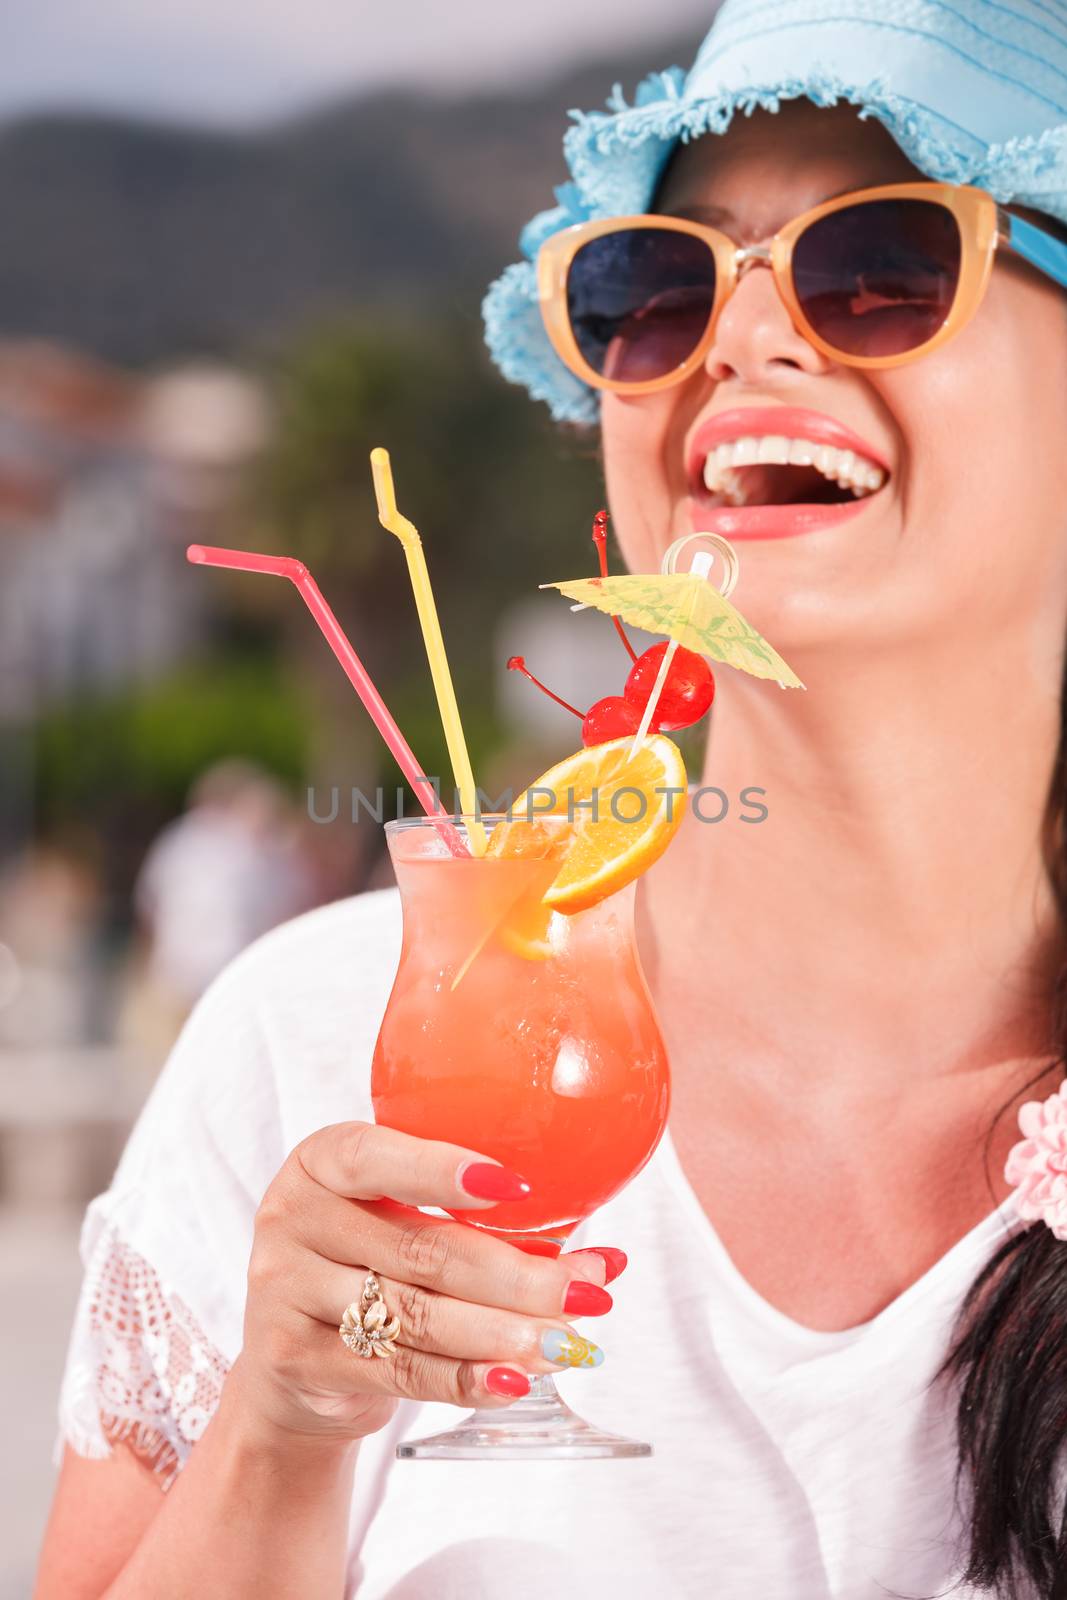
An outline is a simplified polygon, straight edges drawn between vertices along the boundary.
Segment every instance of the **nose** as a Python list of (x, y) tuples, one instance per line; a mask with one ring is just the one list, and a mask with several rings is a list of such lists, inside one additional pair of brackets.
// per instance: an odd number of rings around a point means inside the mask
[(784, 367), (817, 376), (830, 370), (833, 363), (805, 339), (793, 324), (788, 311), (779, 294), (766, 258), (746, 253), (740, 263), (739, 280), (719, 314), (711, 346), (705, 358), (705, 370), (717, 384), (730, 377), (755, 385), (772, 380)]

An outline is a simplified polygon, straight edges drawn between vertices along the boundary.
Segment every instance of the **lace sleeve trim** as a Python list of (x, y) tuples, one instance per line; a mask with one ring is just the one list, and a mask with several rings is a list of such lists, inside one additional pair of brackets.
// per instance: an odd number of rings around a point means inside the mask
[(107, 1457), (119, 1441), (155, 1474), (164, 1490), (173, 1482), (216, 1409), (229, 1364), (207, 1338), (183, 1300), (166, 1288), (149, 1263), (109, 1228), (99, 1240), (86, 1269), (60, 1401), (60, 1447), (65, 1440), (77, 1453), (94, 1458)]

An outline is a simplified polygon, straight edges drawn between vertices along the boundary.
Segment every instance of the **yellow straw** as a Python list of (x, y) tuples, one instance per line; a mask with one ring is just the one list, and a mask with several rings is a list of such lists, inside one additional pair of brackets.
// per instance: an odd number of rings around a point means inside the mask
[(473, 854), (478, 857), (484, 854), (487, 844), (485, 831), (476, 819), (478, 810), (475, 784), (419, 532), (397, 509), (389, 454), (383, 447), (375, 447), (370, 456), (379, 517), (383, 526), (398, 538), (404, 550), (456, 786), (459, 792), (463, 814), (467, 817), (468, 836)]

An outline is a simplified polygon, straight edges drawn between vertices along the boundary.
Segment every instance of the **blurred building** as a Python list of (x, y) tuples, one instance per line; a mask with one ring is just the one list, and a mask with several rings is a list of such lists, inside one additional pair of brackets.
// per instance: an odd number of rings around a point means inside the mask
[(184, 545), (205, 530), (236, 484), (240, 470), (265, 442), (268, 415), (259, 391), (249, 379), (225, 369), (195, 368), (139, 381), (55, 346), (0, 344), (0, 717), (22, 716), (54, 697), (154, 674), (187, 650), (198, 623), (200, 584), (185, 581)]
[(0, 855), (9, 854), (28, 839), (33, 720), (52, 703), (71, 696), (144, 681), (165, 671), (190, 651), (204, 628), (206, 593), (183, 558), (187, 541), (207, 537), (239, 480), (240, 471), (265, 442), (268, 424), (265, 402), (254, 382), (224, 367), (193, 367), (140, 379), (58, 346), (36, 343), (0, 343), (0, 758), (6, 775), (0, 800)]
[(33, 810), (35, 728), (47, 711), (80, 696), (122, 691), (167, 673), (194, 649), (210, 628), (210, 592), (184, 558), (187, 542), (212, 538), (233, 501), (244, 469), (265, 443), (269, 422), (264, 399), (252, 381), (225, 366), (190, 365), (149, 376), (127, 374), (57, 344), (0, 341), (0, 1201), (21, 1203), (85, 1198), (106, 1179), (158, 1059), (144, 1061), (112, 1043), (113, 961), (104, 936), (108, 915), (103, 882), (94, 861), (36, 834)]

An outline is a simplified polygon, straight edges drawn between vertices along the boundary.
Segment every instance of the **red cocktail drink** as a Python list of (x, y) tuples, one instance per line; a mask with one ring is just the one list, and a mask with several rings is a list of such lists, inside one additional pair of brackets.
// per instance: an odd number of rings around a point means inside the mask
[[(532, 1187), (529, 1199), (453, 1215), (501, 1234), (546, 1235), (559, 1241), (642, 1169), (662, 1134), (668, 1111), (668, 1063), (634, 945), (632, 883), (584, 912), (536, 917), (542, 895), (559, 869), (557, 860), (451, 857), (430, 825), (421, 820), (388, 824), (386, 832), (403, 903), (404, 933), (400, 962), (374, 1055), (372, 1087), (377, 1120), (400, 1131), (474, 1148), (522, 1174)], [(568, 827), (563, 818), (545, 818), (538, 825)]]

